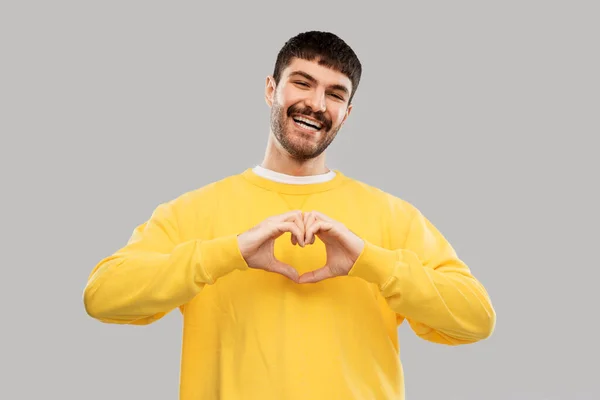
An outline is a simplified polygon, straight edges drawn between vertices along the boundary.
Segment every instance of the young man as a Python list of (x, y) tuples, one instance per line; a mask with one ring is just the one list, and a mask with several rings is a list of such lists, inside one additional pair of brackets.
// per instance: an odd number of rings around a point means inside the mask
[(323, 32), (307, 32), (290, 39), (279, 52), (273, 76), (267, 77), (265, 97), (271, 109), (271, 129), (266, 153), (262, 164), (187, 193), (156, 208), (149, 220), (136, 228), (126, 246), (99, 262), (91, 273), (83, 297), (88, 315), (107, 323), (142, 325), (152, 323), (178, 307), (183, 315), (183, 343), (180, 380), (181, 400), (296, 399), (404, 399), (404, 383), (396, 327), (405, 320), (419, 337), (432, 342), (450, 345), (469, 344), (489, 337), (494, 329), (496, 315), (486, 291), (438, 230), (414, 206), (401, 199), (327, 168), (324, 153), (349, 115), (361, 73), (361, 65), (354, 52), (338, 36)]

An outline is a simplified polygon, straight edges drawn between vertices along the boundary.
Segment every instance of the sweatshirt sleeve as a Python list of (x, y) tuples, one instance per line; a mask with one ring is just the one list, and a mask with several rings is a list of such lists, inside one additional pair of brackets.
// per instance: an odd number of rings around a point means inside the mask
[(113, 254), (103, 259), (93, 268), (84, 290), (83, 297), (86, 312), (92, 317), (103, 322), (109, 323), (143, 325), (151, 323), (161, 318), (175, 308), (188, 302), (198, 294), (205, 285), (214, 283), (219, 278), (235, 270), (244, 270), (248, 267), (239, 250), (236, 234), (208, 240), (196, 239), (181, 242), (179, 238), (179, 228), (170, 202), (157, 206), (149, 220), (136, 227), (127, 244)]
[(359, 277), (376, 284), (389, 305), (400, 317), (406, 318), (414, 332), (421, 338), (433, 342), (450, 345), (456, 345), (476, 342), (490, 336), (495, 328), (496, 315), (487, 292), (481, 283), (474, 277), (465, 263), (459, 259), (451, 245), (433, 225), (417, 209), (411, 222), (404, 246), (398, 249), (386, 249), (366, 241), (364, 249), (348, 275)]

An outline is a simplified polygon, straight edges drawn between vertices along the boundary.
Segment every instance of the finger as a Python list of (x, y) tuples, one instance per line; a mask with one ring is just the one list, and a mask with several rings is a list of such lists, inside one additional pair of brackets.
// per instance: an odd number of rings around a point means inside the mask
[(319, 211), (312, 211), (318, 218), (319, 219), (332, 223), (336, 221), (335, 220)]
[(309, 225), (308, 220), (311, 214), (309, 213), (303, 213), (304, 232), (305, 245), (307, 243), (306, 236), (306, 229), (307, 229)]
[[(293, 221), (298, 227), (301, 233), (299, 241), (298, 238), (293, 239), (295, 242), (301, 244), (299, 245), (303, 247), (305, 246), (305, 242), (304, 237), (305, 227), (302, 219), (302, 215), (300, 215), (295, 217)], [(295, 234), (291, 236), (295, 237)]]
[(298, 242), (303, 244), (304, 236), (302, 232), (296, 223), (288, 221), (289, 222), (282, 222), (276, 225), (275, 226), (276, 232), (274, 232), (276, 238), (280, 236), (285, 232), (289, 232), (295, 237)]
[(314, 243), (313, 237), (310, 232), (309, 230), (311, 226), (315, 223), (316, 219), (316, 215), (313, 213), (309, 213), (307, 216), (307, 221), (305, 224), (305, 243), (310, 244)]
[(316, 235), (320, 233), (329, 231), (333, 228), (331, 223), (319, 220), (317, 220), (307, 229), (310, 239), (309, 244), (313, 244), (316, 239)]
[(275, 216), (274, 219), (278, 221), (292, 221), (297, 217), (301, 218), (302, 216), (302, 211), (300, 210), (294, 210)]
[(313, 283), (321, 281), (325, 279), (333, 278), (335, 276), (327, 265), (323, 267), (313, 271), (308, 272), (300, 276), (297, 283)]
[(306, 212), (305, 214), (304, 212), (302, 216), (304, 225), (306, 228), (308, 225), (308, 220), (313, 214), (310, 212)]
[(304, 224), (302, 223), (303, 213), (301, 210), (294, 210), (279, 215), (274, 217), (273, 217), (275, 221), (280, 222), (293, 222), (297, 224), (300, 229), (302, 233), (302, 240), (298, 240), (298, 238), (293, 235), (291, 237), (291, 241), (292, 245), (300, 244), (303, 248), (304, 244), (303, 238), (304, 240)]
[(270, 268), (270, 272), (275, 272), (285, 276), (295, 282), (298, 283), (299, 275), (296, 269), (295, 269), (289, 265), (282, 262), (277, 261), (277, 262), (273, 264)]
[[(295, 234), (292, 233), (290, 236), (290, 238), (292, 245), (294, 245), (298, 244), (298, 240)], [(294, 222), (297, 226), (296, 218), (297, 220), (297, 217), (293, 217), (295, 218), (291, 221)]]

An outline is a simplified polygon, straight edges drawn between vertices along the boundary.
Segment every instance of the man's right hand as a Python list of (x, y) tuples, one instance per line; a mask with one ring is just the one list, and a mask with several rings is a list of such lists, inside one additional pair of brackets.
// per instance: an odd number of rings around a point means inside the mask
[(302, 215), (302, 211), (292, 211), (283, 214), (270, 217), (260, 223), (247, 231), (238, 235), (238, 243), (241, 254), (250, 268), (260, 269), (281, 274), (298, 283), (298, 272), (293, 267), (278, 260), (274, 254), (274, 241), (283, 234), (287, 232), (291, 232), (291, 241), (293, 245), (298, 244), (304, 248), (304, 239), (305, 229)]

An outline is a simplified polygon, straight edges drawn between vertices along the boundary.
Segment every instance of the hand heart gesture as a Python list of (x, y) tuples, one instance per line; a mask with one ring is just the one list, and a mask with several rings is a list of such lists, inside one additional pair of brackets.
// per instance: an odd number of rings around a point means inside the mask
[[(296, 210), (268, 218), (254, 227), (238, 236), (238, 242), (241, 254), (250, 268), (260, 269), (281, 274), (298, 283), (313, 283), (321, 280), (338, 276), (347, 275), (364, 248), (364, 241), (342, 224), (317, 211), (304, 212)], [(325, 245), (327, 256), (326, 265), (318, 269), (299, 276), (297, 270), (291, 266), (278, 260), (274, 254), (274, 244), (276, 239), (286, 232), (291, 232), (291, 244), (303, 246), (313, 244), (318, 236)]]
[(283, 214), (270, 217), (260, 223), (242, 234), (238, 235), (238, 243), (241, 254), (250, 268), (260, 269), (281, 274), (298, 283), (299, 278), (297, 270), (291, 266), (278, 260), (274, 254), (274, 244), (276, 239), (286, 232), (291, 232), (291, 240), (294, 245), (298, 244), (304, 247), (304, 238), (305, 234), (301, 211), (292, 211)]

